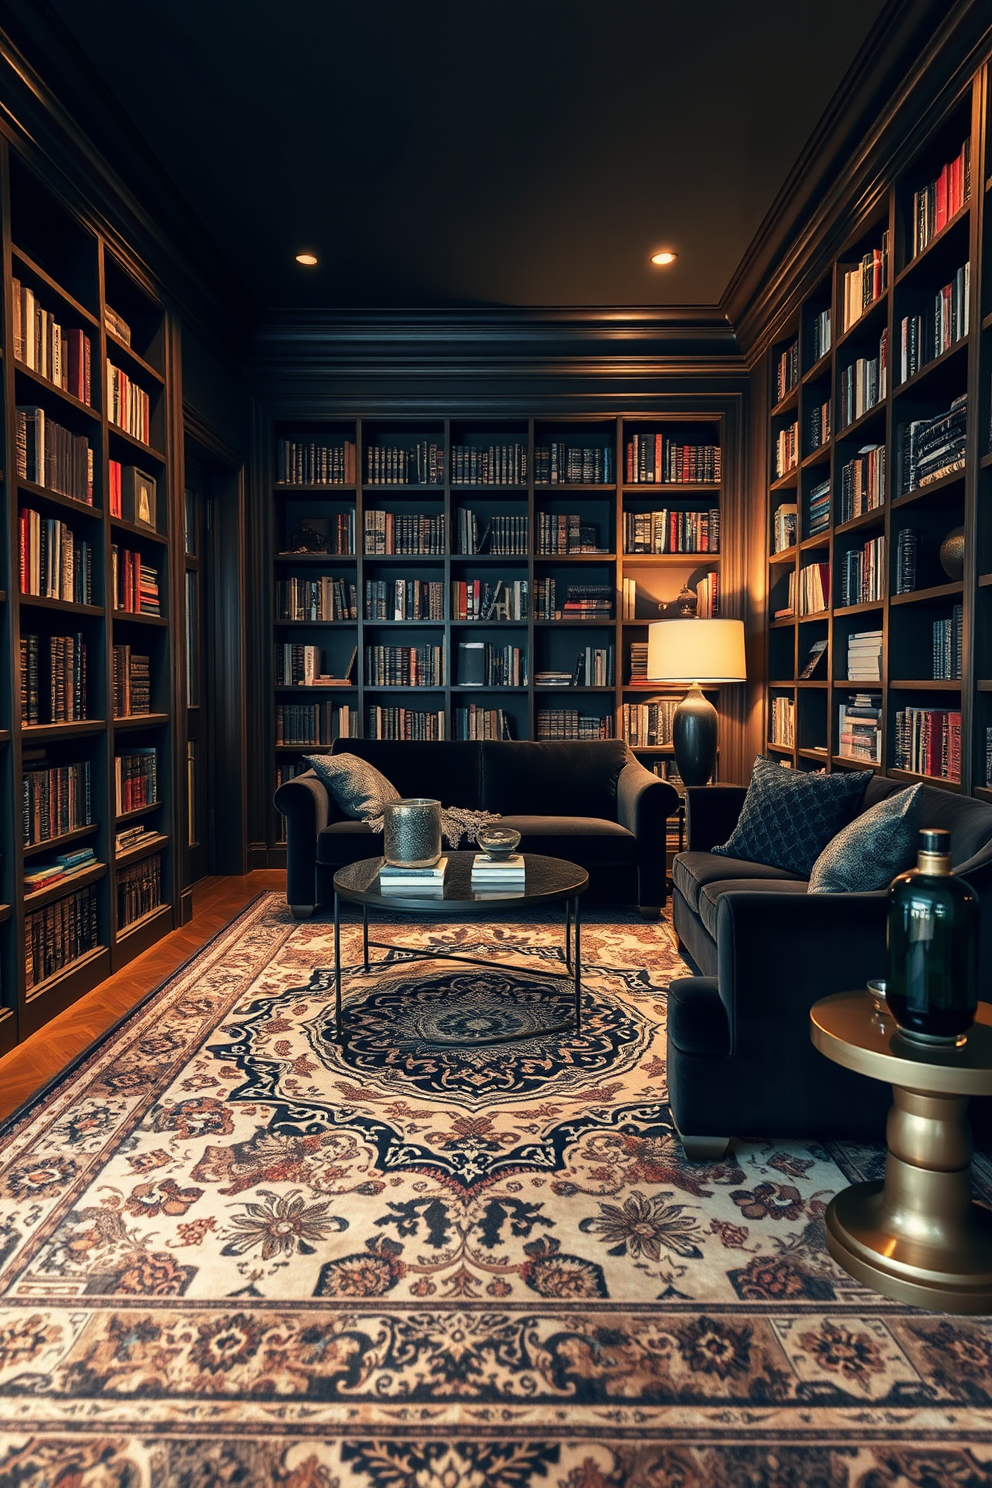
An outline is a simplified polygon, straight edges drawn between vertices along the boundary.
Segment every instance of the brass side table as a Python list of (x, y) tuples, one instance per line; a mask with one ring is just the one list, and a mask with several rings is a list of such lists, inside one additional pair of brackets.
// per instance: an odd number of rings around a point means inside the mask
[(893, 1099), (887, 1126), (888, 1151), (884, 1181), (852, 1185), (832, 1199), (826, 1214), (827, 1245), (832, 1257), (859, 1281), (896, 1300), (931, 1310), (955, 1313), (992, 1313), (992, 1213), (974, 1204), (971, 1195), (971, 1133), (966, 1111), (970, 1096), (992, 1094), (992, 1005), (980, 1002), (976, 1023), (958, 1047), (927, 1046), (905, 1039), (890, 1015), (878, 1015), (867, 992), (845, 992), (821, 1000), (810, 1010), (812, 1042), (824, 1055), (851, 1070), (893, 1083)]

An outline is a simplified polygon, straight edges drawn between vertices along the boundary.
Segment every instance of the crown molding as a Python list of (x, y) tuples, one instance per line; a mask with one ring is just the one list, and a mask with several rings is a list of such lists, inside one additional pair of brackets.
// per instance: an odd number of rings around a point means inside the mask
[[(176, 185), (146, 145), (134, 125), (75, 44), (56, 12), (43, 0), (32, 0), (26, 5), (0, 0), (0, 124), (21, 156), (75, 215), (100, 232), (141, 281), (161, 298), (177, 304), (190, 326), (230, 364), (246, 354), (245, 322), (254, 318), (254, 301), (232, 265), (218, 261), (217, 250)], [(155, 202), (154, 217), (144, 203)]]
[(992, 12), (985, 0), (889, 0), (840, 89), (835, 95), (751, 243), (719, 303), (737, 333), (747, 364), (753, 365), (766, 348), (775, 328), (811, 289), (833, 257), (880, 200), (918, 148), (933, 121), (959, 95), (992, 51)]

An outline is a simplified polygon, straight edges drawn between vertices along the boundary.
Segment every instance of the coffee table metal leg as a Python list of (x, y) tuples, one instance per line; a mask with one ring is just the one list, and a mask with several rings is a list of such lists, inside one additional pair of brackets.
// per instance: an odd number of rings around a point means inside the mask
[(564, 949), (564, 956), (566, 967), (569, 973), (573, 973), (572, 950), (572, 899), (566, 899), (565, 906)]
[(370, 970), (369, 956), (368, 915), (368, 906), (363, 904), (362, 908), (363, 916), (363, 949), (364, 971), (367, 975)]
[(334, 899), (334, 963), (335, 985), (335, 1032), (337, 1042), (343, 1044), (342, 999), (340, 928), (340, 902), (338, 894), (335, 890)]
[(574, 902), (574, 983), (575, 1005), (575, 1030), (577, 1034), (581, 1029), (581, 983), (580, 976), (581, 960), (580, 937), (580, 902), (577, 895)]

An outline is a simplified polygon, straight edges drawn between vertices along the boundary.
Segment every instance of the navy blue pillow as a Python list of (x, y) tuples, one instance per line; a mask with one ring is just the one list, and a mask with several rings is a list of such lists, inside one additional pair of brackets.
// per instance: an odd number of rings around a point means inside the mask
[(751, 780), (737, 826), (728, 841), (711, 849), (714, 853), (782, 869), (807, 878), (825, 845), (856, 816), (874, 772), (839, 772), (825, 776), (787, 768), (760, 756), (755, 760)]

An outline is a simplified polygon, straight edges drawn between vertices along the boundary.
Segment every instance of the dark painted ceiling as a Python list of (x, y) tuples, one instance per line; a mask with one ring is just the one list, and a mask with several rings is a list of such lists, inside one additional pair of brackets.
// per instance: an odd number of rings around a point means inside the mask
[[(261, 305), (389, 307), (465, 304), (617, 306), (715, 303), (881, 9), (881, 0), (696, 0), (282, 0), (51, 0), (63, 21)], [(677, 249), (680, 261), (667, 271), (651, 268), (647, 256), (659, 245)], [(304, 246), (320, 254), (320, 268), (304, 270), (292, 258)]]

